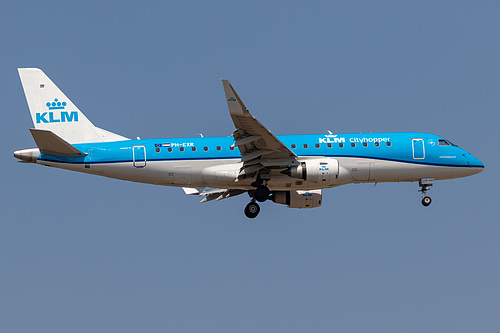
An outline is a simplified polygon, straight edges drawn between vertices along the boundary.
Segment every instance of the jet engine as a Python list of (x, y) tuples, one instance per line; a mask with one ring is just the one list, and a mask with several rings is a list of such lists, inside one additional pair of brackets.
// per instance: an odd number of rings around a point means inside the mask
[(301, 162), (297, 165), (290, 167), (285, 173), (294, 178), (297, 178), (317, 183), (327, 182), (326, 183), (336, 182), (338, 178), (339, 170), (339, 164), (338, 160), (331, 158), (324, 158), (322, 159), (316, 159), (306, 160)]
[(311, 190), (307, 191), (303, 190), (291, 191), (278, 191), (274, 192), (272, 198), (273, 202), (280, 204), (284, 204), (291, 208), (313, 208), (321, 206), (322, 196), (322, 189), (318, 190)]

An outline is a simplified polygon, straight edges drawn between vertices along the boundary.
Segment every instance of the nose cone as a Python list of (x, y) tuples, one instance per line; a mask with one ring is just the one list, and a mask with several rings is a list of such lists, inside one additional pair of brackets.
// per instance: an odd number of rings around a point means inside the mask
[(469, 166), (473, 172), (473, 174), (476, 174), (481, 172), (484, 171), (484, 165), (481, 161), (471, 154), (468, 154), (468, 162)]

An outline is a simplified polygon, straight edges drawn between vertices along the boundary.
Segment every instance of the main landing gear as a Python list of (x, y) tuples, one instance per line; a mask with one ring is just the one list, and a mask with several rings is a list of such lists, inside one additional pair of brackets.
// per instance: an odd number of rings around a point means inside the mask
[(252, 201), (251, 202), (247, 204), (244, 211), (246, 216), (249, 218), (254, 218), (258, 215), (260, 211), (260, 207), (256, 202)]
[(249, 193), (249, 194), (252, 198), (251, 202), (247, 204), (244, 211), (246, 216), (249, 218), (256, 218), (260, 211), (260, 208), (256, 201), (260, 202), (264, 202), (270, 198), (271, 193), (269, 189), (266, 185), (259, 185), (254, 191)]
[(268, 187), (264, 185), (259, 185), (254, 192), (253, 197), (253, 198), (259, 202), (265, 202), (268, 198), (269, 200), (270, 191)]
[(428, 196), (426, 196), (426, 192), (430, 189), (428, 188), (433, 185), (434, 181), (434, 179), (432, 178), (429, 178), (425, 179), (421, 179), (419, 182), (419, 186), (422, 188), (418, 191), (422, 193), (422, 205), (426, 207), (430, 205), (432, 201), (432, 199)]

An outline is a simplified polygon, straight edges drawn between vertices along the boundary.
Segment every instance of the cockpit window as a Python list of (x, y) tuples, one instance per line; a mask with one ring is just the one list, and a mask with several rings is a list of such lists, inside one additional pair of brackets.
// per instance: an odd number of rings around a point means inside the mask
[(449, 142), (443, 139), (438, 139), (438, 145), (441, 146), (449, 146), (450, 144)]
[(457, 145), (448, 140), (442, 139), (438, 139), (438, 145), (441, 146), (447, 146), (452, 145), (450, 146), (458, 147)]

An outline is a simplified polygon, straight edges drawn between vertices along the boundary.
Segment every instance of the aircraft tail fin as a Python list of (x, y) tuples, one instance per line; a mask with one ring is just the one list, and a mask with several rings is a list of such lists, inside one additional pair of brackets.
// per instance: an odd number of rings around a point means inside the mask
[(102, 142), (127, 140), (127, 138), (104, 130), (94, 126), (76, 106), (72, 102), (50, 79), (43, 71), (37, 68), (19, 68), (18, 71), (25, 94), (35, 128), (37, 129), (51, 131), (52, 133), (70, 143)]
[(88, 155), (83, 153), (63, 139), (58, 136), (52, 132), (47, 130), (35, 129), (29, 129), (32, 135), (40, 152), (43, 154), (56, 156), (69, 157), (80, 157)]

